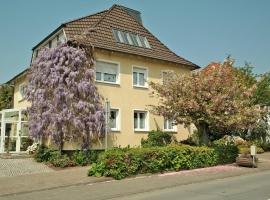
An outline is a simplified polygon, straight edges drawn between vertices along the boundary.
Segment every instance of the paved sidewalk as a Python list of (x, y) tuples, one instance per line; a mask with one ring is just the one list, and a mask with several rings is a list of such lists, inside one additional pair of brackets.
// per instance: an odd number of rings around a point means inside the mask
[(45, 173), (40, 173), (25, 175), (9, 177), (0, 177), (0, 197), (9, 194), (26, 193), (34, 191), (47, 190), (45, 189), (59, 188), (67, 186), (84, 184), (100, 182), (111, 180), (111, 178), (107, 178), (101, 177), (103, 178), (89, 177), (87, 175), (87, 171), (89, 168), (89, 166), (85, 167), (77, 167), (54, 171), (49, 172)]
[(39, 173), (52, 172), (53, 170), (44, 164), (35, 162), (32, 158), (23, 158), (17, 159), (19, 158), (13, 159), (6, 159), (0, 158), (0, 177), (6, 177), (15, 176), (32, 174)]

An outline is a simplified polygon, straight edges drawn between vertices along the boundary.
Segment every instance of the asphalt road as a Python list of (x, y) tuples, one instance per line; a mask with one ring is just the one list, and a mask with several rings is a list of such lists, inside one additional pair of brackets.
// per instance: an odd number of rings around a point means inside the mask
[(170, 188), (138, 194), (117, 199), (122, 200), (177, 200), (181, 199), (190, 200), (270, 200), (270, 171), (267, 172), (254, 174), (224, 179), (215, 180), (202, 183), (192, 184)]
[[(185, 177), (181, 175), (171, 176), (160, 176), (144, 177), (133, 179), (127, 179), (120, 181), (111, 181), (102, 183), (86, 184), (55, 188), (51, 189), (6, 195), (1, 195), (0, 200), (5, 200), (9, 199), (16, 200), (61, 200), (106, 200), (110, 199), (127, 200), (178, 200), (182, 199), (187, 200), (243, 200), (266, 200), (270, 199), (270, 171), (265, 171), (220, 179), (199, 181), (200, 182), (195, 181), (191, 184), (184, 184), (179, 185), (179, 180), (186, 178), (192, 178), (190, 175)], [(193, 178), (196, 179), (195, 175)]]

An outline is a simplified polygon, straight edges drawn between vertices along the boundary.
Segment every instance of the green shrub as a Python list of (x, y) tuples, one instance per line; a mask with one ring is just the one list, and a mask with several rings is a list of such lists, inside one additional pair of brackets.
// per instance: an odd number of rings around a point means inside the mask
[(227, 141), (223, 139), (220, 139), (213, 142), (213, 147), (215, 150), (218, 157), (218, 163), (221, 164), (232, 163), (236, 161), (236, 157), (237, 157), (239, 153), (239, 149), (238, 148), (234, 143), (234, 142)]
[(89, 150), (87, 154), (88, 159), (89, 163), (95, 163), (98, 159), (99, 155), (105, 151), (103, 150)]
[(50, 157), (48, 161), (48, 163), (52, 164), (54, 167), (58, 167), (62, 168), (74, 166), (75, 164), (66, 154), (62, 154), (58, 151), (53, 151), (55, 152), (52, 152)]
[(134, 175), (140, 173), (153, 173), (176, 170), (191, 169), (195, 168), (212, 166), (218, 164), (218, 157), (215, 150), (211, 148), (205, 147), (193, 147), (185, 145), (170, 145), (165, 147), (137, 148), (123, 149), (113, 149), (103, 153), (99, 158), (97, 163), (92, 165), (88, 172), (88, 176), (108, 176), (112, 177), (116, 179), (121, 179), (131, 175)]
[(75, 164), (83, 166), (88, 164), (89, 162), (88, 156), (88, 152), (84, 151), (80, 151), (79, 150), (75, 151), (72, 155), (72, 160), (73, 160)]
[(95, 163), (97, 161), (99, 154), (103, 152), (103, 150), (90, 150), (86, 151), (78, 150), (74, 152), (73, 152), (71, 157), (74, 162), (76, 165), (80, 165), (83, 166), (88, 164)]
[(52, 153), (58, 150), (51, 149), (44, 145), (39, 145), (37, 150), (35, 154), (34, 155), (34, 159), (38, 162), (48, 162), (50, 158)]
[(55, 167), (59, 167), (63, 168), (65, 167), (74, 166), (75, 164), (67, 155), (63, 154), (62, 154), (57, 150), (49, 148), (48, 147), (44, 145), (40, 145), (34, 155), (34, 159), (38, 162), (44, 162), (50, 164)]
[(155, 130), (157, 131), (152, 131), (148, 133), (148, 138), (146, 139), (142, 139), (141, 142), (141, 146), (144, 147), (150, 147), (165, 146), (172, 143), (174, 139), (173, 135), (172, 133), (164, 132), (163, 132), (159, 130)]

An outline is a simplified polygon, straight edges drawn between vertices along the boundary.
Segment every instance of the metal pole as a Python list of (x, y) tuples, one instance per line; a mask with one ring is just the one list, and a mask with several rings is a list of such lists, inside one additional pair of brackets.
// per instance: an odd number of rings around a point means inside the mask
[(105, 132), (105, 151), (107, 151), (108, 147), (108, 135), (109, 129), (110, 113), (110, 103), (108, 99), (106, 97), (105, 104), (105, 118), (106, 116), (105, 121), (106, 125)]

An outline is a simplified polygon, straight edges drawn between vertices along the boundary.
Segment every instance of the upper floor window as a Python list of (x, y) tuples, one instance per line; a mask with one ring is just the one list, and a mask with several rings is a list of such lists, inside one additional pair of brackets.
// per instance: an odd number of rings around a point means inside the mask
[(96, 81), (100, 82), (111, 83), (118, 84), (120, 83), (119, 76), (119, 63), (103, 61), (97, 61), (96, 64)]
[(19, 100), (24, 100), (25, 98), (27, 85), (24, 83), (23, 83), (19, 85)]
[(147, 48), (151, 48), (151, 47), (146, 37), (142, 36), (138, 34), (129, 32), (116, 29), (112, 29), (114, 37), (117, 42), (131, 45), (139, 47)]
[(147, 78), (148, 74), (148, 73), (146, 68), (138, 67), (133, 67), (133, 86), (140, 87), (148, 87), (147, 81), (148, 77)]

